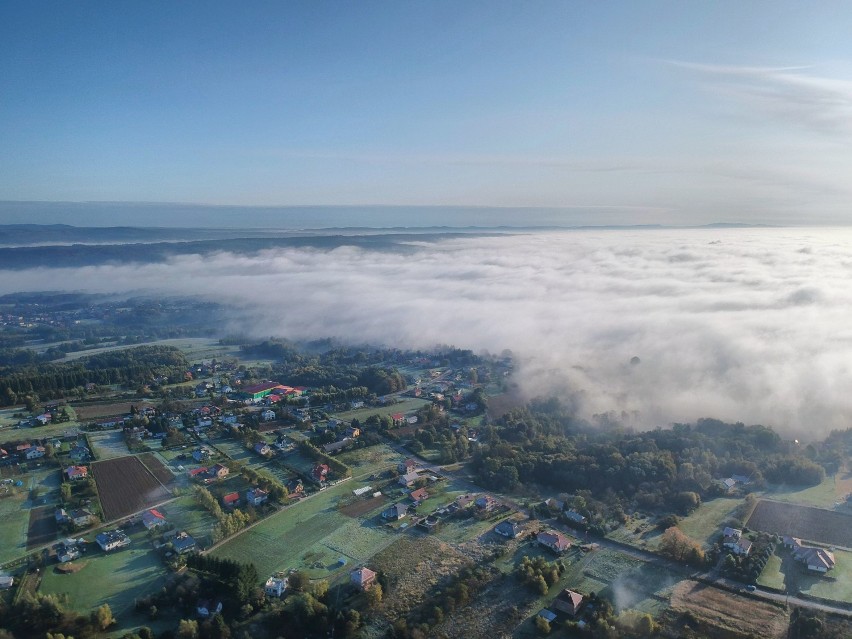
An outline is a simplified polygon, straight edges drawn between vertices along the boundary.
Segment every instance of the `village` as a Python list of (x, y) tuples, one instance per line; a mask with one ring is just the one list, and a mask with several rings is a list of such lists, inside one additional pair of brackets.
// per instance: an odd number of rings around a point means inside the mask
[[(603, 532), (579, 493), (520, 495), (482, 488), (455, 451), (460, 446), (470, 455), (490, 423), (484, 397), (500, 397), (512, 375), (507, 358), (465, 367), (441, 365), (439, 359), (421, 356), (401, 363), (410, 381), (394, 392), (317, 402), (312, 387), (261, 378), (235, 360), (207, 358), (193, 364), (174, 388), (183, 389), (184, 399), (161, 402), (91, 386), (89, 402), (50, 401), (31, 414), (7, 410), (0, 451), (4, 516), (0, 588), (11, 603), (30, 593), (63, 594), (82, 615), (106, 602), (123, 627), (173, 628), (181, 620), (204, 622), (249, 604), (263, 619), (326, 584), (348, 608), (362, 611), (358, 630), (365, 636), (384, 636), (396, 618), (452, 636), (487, 625), (515, 637), (555, 634), (609, 622), (636, 634), (691, 614), (702, 623), (727, 625), (732, 633), (751, 627), (750, 615), (780, 629), (791, 596), (805, 606), (814, 601), (839, 616), (852, 604), (852, 587), (836, 588), (852, 568), (848, 542), (829, 519), (847, 520), (843, 500), (831, 493), (832, 509), (823, 510), (762, 488), (763, 498), (754, 500), (751, 478), (735, 474), (715, 479), (718, 499), (701, 504), (673, 528), (690, 534), (685, 546), (668, 545), (671, 528), (661, 535), (657, 517), (636, 511), (627, 522)], [(480, 570), (469, 617), (425, 611), (420, 603), (434, 591), (466, 576), (468, 570)], [(227, 588), (212, 586), (200, 560), (254, 566), (258, 595), (247, 595), (242, 605)], [(697, 592), (704, 588), (724, 599), (736, 622), (720, 620)], [(176, 606), (156, 594), (178, 582), (197, 594)], [(488, 602), (509, 593), (516, 602), (511, 615)], [(788, 517), (796, 509), (811, 508), (817, 516)], [(445, 448), (439, 448), (434, 432), (443, 432)], [(204, 578), (186, 581), (191, 572)]]

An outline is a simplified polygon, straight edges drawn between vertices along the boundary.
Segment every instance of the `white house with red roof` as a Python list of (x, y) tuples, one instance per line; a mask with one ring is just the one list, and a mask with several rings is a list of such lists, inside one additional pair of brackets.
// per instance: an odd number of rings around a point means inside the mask
[(88, 475), (88, 471), (87, 467), (83, 466), (68, 466), (64, 471), (64, 473), (69, 480), (85, 479)]

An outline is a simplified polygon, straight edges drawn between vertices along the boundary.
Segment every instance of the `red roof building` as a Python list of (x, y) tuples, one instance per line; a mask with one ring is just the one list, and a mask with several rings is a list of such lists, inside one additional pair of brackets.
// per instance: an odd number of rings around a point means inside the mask
[(239, 502), (240, 497), (238, 492), (233, 492), (225, 495), (222, 498), (223, 505), (227, 507), (231, 507), (235, 505)]
[(330, 467), (326, 464), (319, 464), (314, 467), (312, 474), (314, 479), (318, 481), (325, 481), (330, 470)]
[(190, 477), (196, 477), (200, 475), (205, 474), (209, 471), (207, 467), (201, 467), (190, 471), (189, 474)]

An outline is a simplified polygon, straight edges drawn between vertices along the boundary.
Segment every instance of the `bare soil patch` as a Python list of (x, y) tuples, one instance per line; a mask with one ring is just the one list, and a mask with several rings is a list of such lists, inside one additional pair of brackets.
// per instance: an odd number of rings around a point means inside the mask
[(168, 484), (174, 480), (174, 474), (162, 462), (154, 453), (147, 452), (139, 455), (139, 458), (148, 470), (163, 484)]
[(27, 549), (28, 551), (51, 542), (56, 538), (58, 531), (55, 516), (55, 508), (51, 506), (45, 506), (30, 510), (27, 539)]
[(783, 535), (788, 535), (804, 539), (852, 549), (852, 515), (813, 507), (765, 500), (760, 500), (754, 510), (746, 525), (751, 529)]
[(745, 635), (780, 639), (786, 636), (788, 624), (787, 613), (781, 608), (749, 597), (737, 595), (690, 580), (685, 580), (674, 587), (671, 598), (671, 605), (674, 610), (681, 612), (690, 612), (696, 617), (712, 625)]
[(55, 567), (56, 572), (66, 574), (72, 574), (78, 572), (84, 568), (88, 563), (84, 561), (83, 562), (79, 562), (60, 564)]
[(357, 518), (379, 507), (385, 503), (388, 499), (383, 495), (378, 497), (366, 499), (359, 499), (350, 504), (343, 506), (339, 509), (341, 513), (349, 517)]
[(136, 402), (114, 402), (90, 404), (71, 404), (77, 416), (78, 421), (82, 422), (102, 418), (128, 415), (130, 413), (132, 404), (138, 407), (142, 404), (137, 400)]
[(93, 463), (91, 467), (97, 486), (105, 520), (107, 521), (120, 518), (150, 507), (169, 498), (171, 494), (161, 484), (148, 468), (136, 456), (127, 456)]

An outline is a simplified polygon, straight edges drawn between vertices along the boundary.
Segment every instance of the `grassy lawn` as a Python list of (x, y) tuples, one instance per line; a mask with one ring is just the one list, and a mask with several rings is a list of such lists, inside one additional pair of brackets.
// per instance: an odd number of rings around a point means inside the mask
[(702, 503), (697, 510), (680, 521), (678, 527), (686, 534), (694, 539), (703, 543), (705, 547), (710, 547), (715, 539), (721, 532), (721, 528), (742, 500), (734, 498), (716, 498), (716, 499)]
[(22, 488), (16, 494), (0, 499), (0, 564), (10, 561), (26, 553), (27, 532), (30, 512), (27, 499), (27, 491)]
[(340, 461), (353, 469), (353, 475), (368, 473), (379, 473), (392, 467), (396, 467), (399, 462), (404, 461), (404, 457), (385, 444), (379, 444), (372, 446), (343, 452), (337, 456)]
[(429, 404), (429, 401), (416, 398), (406, 398), (398, 403), (375, 407), (366, 407), (334, 414), (335, 418), (347, 421), (357, 417), (362, 423), (368, 417), (372, 415), (376, 415), (380, 416), (391, 415), (399, 412), (405, 414), (415, 411), (425, 405)]
[[(246, 562), (253, 561), (262, 575), (291, 568), (305, 568), (313, 578), (325, 578), (351, 568), (351, 563), (366, 559), (392, 541), (395, 536), (378, 526), (375, 520), (352, 519), (338, 512), (337, 503), (340, 498), (350, 496), (353, 489), (363, 486), (364, 482), (349, 481), (322, 491), (272, 516), (253, 528), (221, 546), (212, 553), (216, 556)], [(347, 568), (336, 564), (339, 557), (347, 558)]]
[(121, 431), (110, 431), (106, 432), (94, 433), (89, 434), (89, 440), (93, 448), (93, 452), (96, 456), (98, 460), (103, 460), (126, 456), (130, 454)]
[(611, 532), (607, 533), (606, 537), (625, 544), (642, 548), (648, 548), (653, 549), (657, 546), (659, 538), (663, 531), (658, 528), (654, 518), (631, 517), (624, 525)]
[(783, 486), (772, 486), (762, 496), (776, 500), (832, 509), (837, 498), (835, 483), (835, 476), (827, 476), (822, 483), (814, 487), (806, 488)]
[[(807, 572), (798, 564), (795, 565), (797, 570), (795, 575), (795, 579), (799, 590), (810, 595), (842, 602), (852, 603), (852, 552), (834, 551), (836, 562), (835, 568), (825, 577)], [(788, 577), (792, 577), (792, 571), (788, 570)]]
[(61, 423), (22, 429), (10, 428), (4, 428), (0, 429), (0, 444), (7, 442), (18, 441), (27, 441), (31, 439), (39, 439), (49, 437), (63, 436), (77, 430), (79, 426), (78, 422), (72, 421)]
[[(773, 553), (769, 558), (766, 565), (757, 580), (757, 584), (763, 586), (780, 589), (784, 589), (785, 585), (785, 576), (782, 570), (782, 559), (777, 554)], [(786, 550), (778, 549), (782, 552), (787, 552)]]
[(87, 613), (103, 603), (107, 603), (117, 617), (132, 611), (135, 599), (159, 588), (167, 575), (160, 559), (152, 549), (144, 531), (131, 533), (132, 543), (129, 547), (108, 554), (92, 547), (82, 560), (86, 564), (78, 573), (62, 574), (55, 571), (52, 566), (45, 569), (40, 592), (50, 594), (68, 593), (70, 607), (81, 613)]

